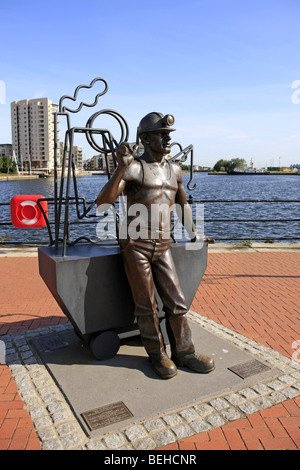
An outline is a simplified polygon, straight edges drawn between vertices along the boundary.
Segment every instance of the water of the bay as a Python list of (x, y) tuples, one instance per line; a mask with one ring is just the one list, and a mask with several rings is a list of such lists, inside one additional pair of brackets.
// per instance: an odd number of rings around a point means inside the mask
[[(205, 173), (195, 173), (193, 181), (197, 186), (192, 192), (187, 189), (189, 178), (188, 173), (183, 175), (184, 184), (186, 188), (187, 196), (192, 195), (195, 200), (219, 200), (223, 202), (204, 202), (204, 234), (220, 241), (224, 240), (237, 241), (253, 239), (259, 239), (263, 241), (270, 239), (277, 241), (282, 238), (289, 239), (284, 241), (299, 241), (300, 233), (300, 221), (290, 221), (290, 219), (300, 219), (300, 203), (294, 202), (282, 202), (262, 203), (244, 202), (228, 203), (227, 200), (267, 200), (271, 199), (293, 201), (300, 200), (300, 175), (209, 175)], [(47, 229), (20, 229), (13, 227), (11, 223), (9, 201), (15, 195), (30, 195), (37, 194), (51, 198), (54, 194), (54, 178), (44, 178), (46, 179), (4, 181), (0, 182), (0, 202), (8, 205), (1, 205), (0, 222), (0, 241), (24, 243), (49, 244), (49, 239)], [(107, 177), (103, 175), (89, 175), (76, 178), (79, 196), (84, 197), (88, 203), (95, 200), (100, 190), (107, 181)], [(96, 229), (98, 218), (81, 219), (80, 224), (71, 225), (71, 241), (83, 235), (95, 241), (99, 239)], [(49, 219), (53, 231), (53, 206), (49, 206)], [(71, 221), (78, 222), (74, 207), (71, 211)], [(239, 222), (235, 219), (255, 219), (251, 222)], [(71, 184), (71, 195), (75, 194)], [(96, 214), (96, 207), (90, 212)], [(273, 221), (264, 222), (265, 218)], [(219, 221), (210, 221), (217, 218)]]

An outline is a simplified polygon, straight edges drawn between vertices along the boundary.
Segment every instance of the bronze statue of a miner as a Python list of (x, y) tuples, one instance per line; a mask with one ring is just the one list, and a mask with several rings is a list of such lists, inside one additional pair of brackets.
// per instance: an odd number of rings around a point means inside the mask
[[(100, 192), (97, 199), (97, 205), (113, 204), (122, 193), (127, 197), (127, 214), (120, 227), (120, 246), (126, 273), (135, 304), (135, 312), (142, 342), (151, 361), (153, 369), (161, 378), (168, 379), (178, 374), (176, 366), (185, 367), (200, 373), (207, 373), (215, 369), (214, 361), (210, 358), (196, 353), (186, 315), (187, 310), (184, 294), (180, 285), (171, 253), (170, 222), (172, 210), (175, 206), (181, 208), (178, 212), (191, 240), (196, 241), (198, 236), (193, 223), (191, 210), (188, 204), (183, 184), (180, 166), (169, 162), (165, 157), (170, 153), (170, 133), (175, 130), (171, 127), (174, 123), (174, 116), (153, 112), (146, 115), (139, 124), (137, 135), (145, 148), (142, 157), (136, 158), (136, 146), (133, 150), (128, 143), (121, 144), (117, 150), (118, 166), (109, 181)], [(166, 327), (171, 349), (171, 360), (167, 355), (158, 317), (155, 295), (155, 285), (161, 298), (166, 319)], [(139, 231), (137, 236), (133, 229), (138, 219)]]

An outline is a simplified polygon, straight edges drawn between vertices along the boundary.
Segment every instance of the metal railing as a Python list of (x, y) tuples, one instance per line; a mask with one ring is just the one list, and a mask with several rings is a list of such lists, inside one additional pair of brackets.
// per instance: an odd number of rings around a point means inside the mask
[[(206, 199), (201, 200), (195, 199), (190, 195), (188, 200), (189, 204), (193, 205), (195, 203), (208, 204), (217, 203), (228, 204), (245, 203), (249, 204), (262, 203), (266, 204), (267, 203), (300, 203), (300, 199), (230, 199), (227, 200), (223, 199), (212, 199), (214, 200)], [(300, 218), (252, 218), (248, 219), (244, 218), (205, 218), (205, 223), (248, 223), (254, 222), (265, 223), (274, 222), (278, 223), (286, 224), (290, 222), (300, 222)], [(236, 237), (219, 237), (213, 238), (217, 241), (225, 241), (244, 240), (246, 236)], [(300, 240), (299, 236), (286, 237), (282, 237), (274, 236), (274, 239), (279, 240)], [(264, 240), (268, 240), (272, 237), (252, 237), (251, 235), (251, 240), (260, 241)], [(300, 225), (299, 227), (299, 235), (300, 233)]]
[[(87, 202), (84, 197), (79, 197), (77, 194), (76, 197), (70, 197), (68, 204), (75, 207), (74, 216), (74, 220), (69, 220), (68, 224), (70, 229), (73, 226), (85, 226), (89, 224), (98, 224), (101, 217), (104, 221), (104, 216), (99, 216), (95, 213), (91, 213), (90, 209), (95, 202)], [(192, 205), (197, 204), (241, 204), (271, 204), (275, 203), (294, 204), (300, 204), (300, 199), (231, 199), (226, 200), (222, 199), (194, 199), (191, 194), (188, 199), (188, 203)], [(268, 223), (275, 222), (284, 225), (291, 223), (300, 223), (300, 218), (249, 218), (241, 217), (235, 218), (204, 217), (204, 223), (217, 224), (221, 223), (230, 224)], [(55, 243), (55, 234), (52, 233), (52, 227), (55, 227), (55, 219), (51, 220), (51, 214), (49, 220), (44, 213), (48, 234), (49, 242), (31, 242), (13, 241), (6, 239), (2, 240), (0, 231), (0, 245), (30, 245), (37, 246), (45, 244), (52, 245)], [(266, 241), (271, 240), (286, 241), (291, 240), (295, 241), (300, 240), (300, 236), (261, 236), (257, 237), (250, 235), (252, 241)], [(230, 242), (240, 240), (245, 240), (247, 235), (235, 236), (226, 237), (212, 236), (215, 241), (226, 241)], [(94, 241), (86, 236), (81, 236), (72, 242), (69, 238), (68, 244), (71, 245), (81, 241), (97, 243), (101, 240)], [(42, 200), (47, 200), (49, 206), (49, 213), (51, 206), (55, 206), (56, 202), (53, 198), (46, 198)], [(0, 223), (0, 228), (6, 226), (13, 226), (12, 222), (5, 221)], [(9, 207), (11, 203), (0, 203), (0, 207)], [(64, 221), (62, 220), (59, 225), (64, 226)], [(82, 205), (82, 213), (80, 213), (80, 205)], [(211, 237), (211, 233), (204, 234)], [(65, 201), (61, 201), (63, 206)], [(299, 235), (300, 233), (300, 224), (299, 226)], [(60, 243), (63, 240), (59, 239)]]

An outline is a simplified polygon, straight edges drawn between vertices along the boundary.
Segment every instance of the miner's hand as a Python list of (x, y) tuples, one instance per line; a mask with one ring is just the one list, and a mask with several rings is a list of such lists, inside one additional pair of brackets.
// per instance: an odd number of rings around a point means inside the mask
[(125, 142), (120, 145), (116, 150), (116, 154), (118, 163), (118, 165), (124, 167), (124, 166), (128, 166), (132, 163), (134, 159), (138, 149), (138, 145), (135, 145), (132, 149), (132, 147), (129, 143)]

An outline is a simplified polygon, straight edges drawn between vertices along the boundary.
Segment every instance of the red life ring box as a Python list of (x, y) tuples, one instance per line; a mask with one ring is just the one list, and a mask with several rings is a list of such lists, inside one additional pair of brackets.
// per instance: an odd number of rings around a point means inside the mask
[[(37, 203), (38, 199), (44, 199), (44, 196), (40, 195), (16, 195), (10, 200), (11, 218), (12, 224), (17, 228), (41, 228), (46, 226), (46, 221), (44, 216)], [(38, 201), (45, 213), (46, 217), (48, 216), (48, 210), (47, 201)]]

